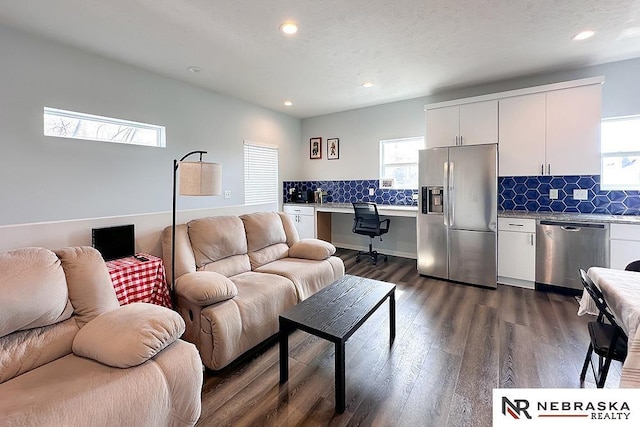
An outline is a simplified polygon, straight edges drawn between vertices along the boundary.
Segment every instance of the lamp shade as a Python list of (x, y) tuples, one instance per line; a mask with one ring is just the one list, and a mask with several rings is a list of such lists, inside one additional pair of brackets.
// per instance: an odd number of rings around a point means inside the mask
[(203, 162), (180, 162), (179, 169), (179, 194), (193, 196), (212, 196), (221, 195), (222, 191), (222, 183), (221, 175), (222, 169), (220, 164)]

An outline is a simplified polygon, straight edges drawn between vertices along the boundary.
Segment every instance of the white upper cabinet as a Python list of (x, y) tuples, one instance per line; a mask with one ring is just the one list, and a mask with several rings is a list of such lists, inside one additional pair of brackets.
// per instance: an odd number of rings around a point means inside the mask
[(543, 92), (535, 94), (502, 99), (499, 102), (499, 176), (534, 176), (541, 175), (545, 159), (546, 119), (546, 96)]
[(426, 111), (426, 148), (437, 147), (453, 146), (457, 145), (459, 136), (459, 106), (453, 106), (434, 109)]
[(472, 145), (494, 143), (498, 143), (498, 100), (490, 100), (492, 101), (476, 102), (477, 103), (464, 104), (460, 106), (460, 137), (461, 145)]
[(545, 173), (552, 175), (593, 175), (600, 174), (600, 135), (601, 113), (601, 85), (597, 84), (547, 92), (546, 131), (546, 155), (547, 169)]
[(499, 176), (559, 175), (600, 175), (600, 132), (601, 110), (601, 84), (594, 84), (501, 99), (499, 103)]
[(462, 145), (474, 145), (498, 142), (498, 100), (478, 102), (426, 110), (426, 148)]

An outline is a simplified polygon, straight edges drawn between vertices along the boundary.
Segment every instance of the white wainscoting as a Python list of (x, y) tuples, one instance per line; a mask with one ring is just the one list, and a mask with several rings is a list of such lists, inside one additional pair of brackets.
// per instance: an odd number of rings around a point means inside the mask
[[(0, 251), (32, 246), (56, 249), (71, 246), (80, 246), (91, 245), (91, 229), (95, 228), (129, 224), (134, 224), (136, 239), (136, 251), (161, 257), (162, 253), (161, 244), (161, 233), (164, 228), (171, 225), (171, 212), (162, 212), (158, 213), (61, 221), (0, 226)], [(247, 213), (263, 211), (278, 211), (278, 203), (268, 204), (231, 206), (216, 208), (179, 211), (176, 215), (176, 222), (180, 224), (196, 218), (225, 215), (239, 215)]]

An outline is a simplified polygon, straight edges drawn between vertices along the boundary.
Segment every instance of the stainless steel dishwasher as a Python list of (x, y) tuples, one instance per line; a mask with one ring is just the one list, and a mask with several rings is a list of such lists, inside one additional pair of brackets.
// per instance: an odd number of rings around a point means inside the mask
[(583, 290), (578, 271), (581, 267), (585, 271), (591, 266), (609, 267), (609, 225), (602, 223), (591, 223), (558, 221), (538, 220), (536, 227), (536, 283), (577, 290)]

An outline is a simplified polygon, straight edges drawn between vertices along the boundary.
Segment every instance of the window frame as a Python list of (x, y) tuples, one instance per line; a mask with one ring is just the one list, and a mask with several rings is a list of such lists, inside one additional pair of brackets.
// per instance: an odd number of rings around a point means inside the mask
[[(601, 164), (600, 189), (604, 191), (611, 191), (640, 190), (640, 178), (637, 182), (629, 184), (610, 184), (605, 182), (605, 163), (607, 158), (628, 157), (640, 157), (640, 150), (626, 151), (628, 150), (618, 151), (606, 151), (603, 142), (604, 141), (601, 137), (600, 155), (601, 159)], [(631, 120), (636, 121), (640, 127), (640, 115), (631, 115), (629, 116), (610, 117), (601, 119), (601, 127), (608, 122), (619, 122)], [(636, 136), (640, 142), (640, 133)]]
[[(44, 136), (59, 138), (65, 138), (89, 141), (107, 142), (128, 145), (133, 145), (149, 147), (166, 148), (166, 128), (163, 126), (97, 115), (54, 108), (45, 106), (43, 109), (43, 132)], [(74, 135), (60, 135), (48, 131), (47, 124), (47, 116), (62, 118), (66, 118), (83, 121), (95, 124), (104, 124), (113, 125), (142, 130), (150, 130), (156, 133), (155, 142), (152, 144), (133, 141), (126, 141), (88, 136), (84, 135), (80, 136)]]
[[(379, 177), (380, 181), (387, 179), (392, 179), (394, 178), (385, 176), (384, 172), (386, 166), (408, 166), (415, 165), (416, 171), (418, 173), (418, 154), (417, 152), (415, 162), (408, 162), (386, 163), (384, 161), (384, 156), (385, 152), (384, 150), (385, 144), (404, 142), (418, 142), (419, 147), (418, 151), (425, 148), (425, 140), (424, 136), (416, 136), (412, 137), (408, 137), (385, 139), (381, 139), (379, 142)], [(414, 190), (418, 188), (419, 184), (416, 180), (415, 187), (411, 187), (399, 186), (394, 179), (393, 182), (393, 186), (384, 188), (400, 190), (401, 189), (410, 189)], [(416, 172), (416, 179), (418, 179), (418, 175)]]

